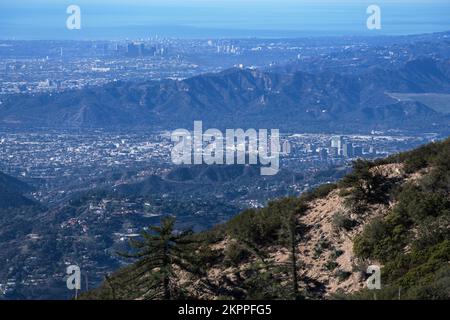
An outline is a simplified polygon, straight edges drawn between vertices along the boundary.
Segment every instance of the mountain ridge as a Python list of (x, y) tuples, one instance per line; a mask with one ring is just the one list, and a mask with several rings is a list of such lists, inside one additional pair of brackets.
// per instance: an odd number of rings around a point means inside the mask
[(122, 128), (139, 127), (157, 129), (174, 129), (180, 127), (191, 127), (194, 120), (202, 120), (208, 126), (222, 128), (234, 126), (247, 127), (277, 127), (283, 130), (303, 129), (307, 131), (345, 129), (363, 130), (369, 127), (413, 129), (420, 128), (448, 130), (449, 116), (441, 114), (425, 105), (400, 103), (387, 94), (391, 92), (407, 93), (450, 93), (450, 62), (427, 59), (417, 59), (396, 70), (376, 69), (361, 75), (341, 75), (330, 72), (311, 74), (299, 71), (294, 74), (283, 74), (235, 68), (214, 74), (206, 74), (179, 81), (173, 80), (151, 81), (139, 83), (118, 82), (99, 87), (48, 95), (24, 96), (12, 97), (0, 106), (0, 121), (3, 125), (54, 126), (81, 128), (85, 127)]

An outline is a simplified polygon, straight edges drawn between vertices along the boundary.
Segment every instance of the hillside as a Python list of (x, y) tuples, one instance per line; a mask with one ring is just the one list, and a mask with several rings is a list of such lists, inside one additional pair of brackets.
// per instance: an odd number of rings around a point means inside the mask
[(8, 175), (4, 174), (0, 172), (0, 209), (13, 208), (24, 206), (29, 206), (33, 204), (33, 201), (23, 196), (23, 194), (31, 191), (32, 187)]
[[(195, 234), (174, 232), (170, 219), (163, 220), (162, 227), (152, 228), (153, 232), (145, 235), (145, 241), (134, 241), (130, 244), (135, 249), (124, 255), (137, 261), (112, 275), (99, 288), (83, 294), (84, 299), (182, 299), (186, 298), (213, 299), (300, 299), (305, 298), (350, 299), (373, 298), (374, 293), (365, 289), (366, 267), (373, 264), (382, 266), (382, 289), (375, 294), (381, 299), (450, 299), (450, 162), (450, 139), (442, 142), (434, 143), (412, 151), (374, 162), (357, 161), (352, 172), (337, 184), (324, 185), (299, 197), (282, 199), (270, 203), (266, 208), (248, 210), (209, 231)], [(168, 250), (161, 253), (162, 246)]]
[(95, 87), (55, 94), (20, 95), (11, 97), (0, 105), (0, 124), (17, 126), (48, 127), (62, 126), (67, 127), (131, 128), (140, 127), (159, 129), (191, 128), (194, 120), (202, 120), (206, 126), (221, 128), (249, 127), (262, 128), (277, 128), (288, 131), (300, 128), (304, 131), (342, 130), (365, 130), (369, 128), (423, 130), (448, 130), (449, 115), (441, 113), (418, 101), (397, 99), (391, 94), (446, 94), (450, 93), (450, 62), (428, 59), (416, 59), (396, 69), (373, 68), (362, 74), (354, 75), (339, 74), (328, 71), (313, 73), (298, 71), (294, 73), (278, 73), (247, 69), (231, 69), (215, 74), (206, 74), (179, 81), (173, 80), (138, 82), (115, 82), (102, 87)]

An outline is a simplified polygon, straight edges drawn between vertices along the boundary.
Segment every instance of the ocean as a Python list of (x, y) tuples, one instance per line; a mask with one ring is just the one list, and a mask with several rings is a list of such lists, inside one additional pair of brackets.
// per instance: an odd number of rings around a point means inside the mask
[[(225, 1), (213, 0), (120, 1), (82, 0), (47, 0), (41, 1), (17, 0), (12, 2), (3, 1), (0, 5), (0, 39), (106, 39), (147, 38), (157, 35), (166, 37), (189, 38), (239, 38), (256, 37), (267, 38), (317, 36), (362, 35), (393, 35), (437, 32), (450, 30), (450, 0), (422, 0), (342, 1), (260, 0)], [(71, 4), (77, 4), (81, 10), (81, 30), (70, 30), (66, 29), (67, 7)], [(381, 30), (368, 30), (366, 26), (367, 15), (366, 10), (370, 4), (377, 4), (381, 10)]]

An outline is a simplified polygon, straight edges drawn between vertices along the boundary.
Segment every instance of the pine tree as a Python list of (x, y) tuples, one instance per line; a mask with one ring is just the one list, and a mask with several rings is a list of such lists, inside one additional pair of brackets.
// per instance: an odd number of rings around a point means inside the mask
[(188, 231), (177, 233), (174, 230), (175, 219), (171, 217), (167, 217), (161, 220), (161, 226), (149, 226), (150, 232), (142, 232), (142, 240), (130, 240), (130, 246), (134, 249), (132, 253), (122, 253), (119, 255), (130, 258), (137, 259), (137, 261), (134, 265), (128, 279), (131, 283), (133, 292), (138, 291), (141, 297), (148, 299), (162, 299), (166, 300), (177, 299), (183, 297), (183, 290), (180, 286), (180, 272), (185, 271), (192, 275), (196, 275), (200, 274), (200, 269), (196, 266), (194, 256), (195, 248), (195, 241), (192, 240), (192, 231)]
[(282, 242), (288, 250), (289, 254), (289, 261), (286, 265), (290, 275), (291, 291), (290, 296), (295, 299), (299, 299), (302, 297), (299, 288), (299, 266), (300, 262), (298, 258), (299, 253), (298, 250), (298, 245), (300, 241), (304, 226), (298, 221), (299, 216), (305, 213), (308, 208), (306, 205), (297, 199), (293, 198), (287, 198), (282, 201), (280, 210), (283, 217), (283, 223), (280, 232), (280, 237)]
[[(254, 210), (249, 210), (232, 220), (229, 224), (230, 233), (237, 242), (257, 260), (251, 263), (246, 271), (248, 277), (242, 283), (242, 289), (249, 293), (250, 298), (267, 299), (281, 298), (286, 299), (298, 299), (303, 298), (299, 287), (300, 279), (300, 265), (298, 247), (303, 232), (304, 225), (299, 222), (299, 216), (305, 213), (308, 208), (303, 199), (293, 197), (269, 203), (268, 207), (258, 211)], [(289, 260), (285, 262), (277, 262), (270, 258), (265, 250), (270, 242), (278, 243), (286, 248), (289, 254)]]

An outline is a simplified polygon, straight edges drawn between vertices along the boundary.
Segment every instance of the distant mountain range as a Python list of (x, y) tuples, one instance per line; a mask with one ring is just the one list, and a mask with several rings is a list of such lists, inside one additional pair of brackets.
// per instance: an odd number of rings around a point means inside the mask
[(277, 128), (287, 131), (360, 131), (372, 129), (449, 130), (450, 115), (439, 112), (420, 102), (412, 100), (405, 101), (392, 97), (389, 93), (450, 94), (450, 61), (441, 61), (429, 59), (419, 59), (408, 62), (402, 68), (390, 70), (374, 68), (360, 75), (342, 75), (330, 72), (312, 74), (299, 71), (292, 73), (280, 73), (234, 68), (215, 74), (207, 74), (180, 81), (173, 80), (153, 81), (139, 83), (129, 82), (115, 82), (102, 87), (89, 88), (57, 94), (23, 95), (11, 97), (0, 106), (0, 125), (55, 127), (143, 128), (158, 129), (191, 128), (194, 120), (202, 120), (205, 126), (223, 128), (249, 127), (264, 128)]

